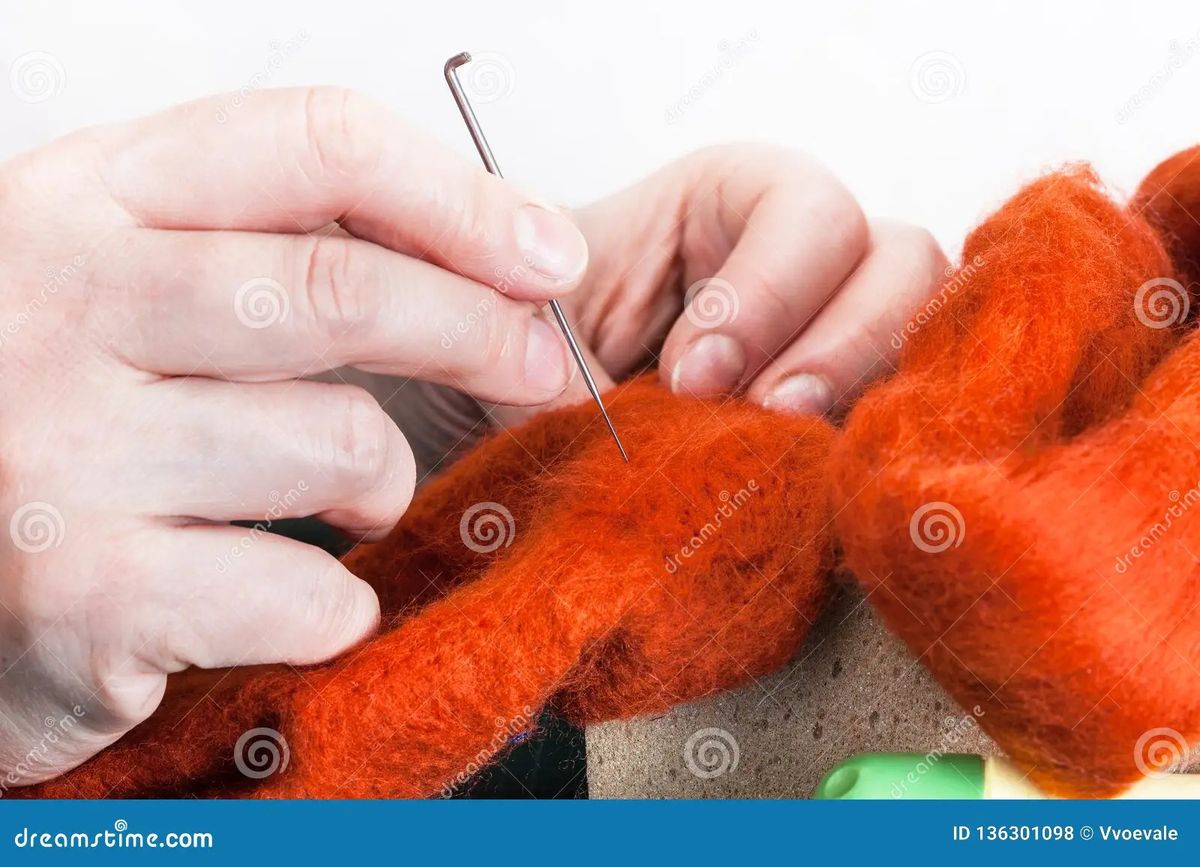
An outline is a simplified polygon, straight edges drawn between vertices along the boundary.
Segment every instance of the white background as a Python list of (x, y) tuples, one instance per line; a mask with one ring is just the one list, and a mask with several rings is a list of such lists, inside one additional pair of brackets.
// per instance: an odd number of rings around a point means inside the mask
[[(462, 49), (483, 54), (494, 77), (477, 85), (480, 93), (500, 96), (478, 109), (507, 176), (562, 203), (578, 205), (615, 189), (701, 145), (725, 140), (766, 139), (805, 149), (835, 169), (854, 189), (869, 212), (923, 223), (954, 251), (964, 233), (1022, 181), (1066, 160), (1091, 160), (1115, 188), (1128, 191), (1157, 160), (1200, 139), (1200, 8), (1194, 0), (1167, 3), (937, 2), (593, 2), (319, 2), (227, 0), (192, 2), (6, 0), (0, 10), (0, 108), (4, 119), (0, 156), (8, 156), (84, 125), (132, 117), (209, 92), (315, 83), (341, 84), (370, 92), (463, 153), (473, 153), (441, 77), (442, 61)], [(39, 62), (51, 79), (31, 77)]]

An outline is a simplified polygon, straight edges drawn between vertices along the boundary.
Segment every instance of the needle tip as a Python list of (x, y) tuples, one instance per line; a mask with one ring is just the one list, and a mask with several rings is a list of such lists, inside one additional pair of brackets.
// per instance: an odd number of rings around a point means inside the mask
[(629, 464), (629, 458), (627, 453), (603, 404), (597, 395), (596, 400), (603, 418), (612, 438), (625, 462)]

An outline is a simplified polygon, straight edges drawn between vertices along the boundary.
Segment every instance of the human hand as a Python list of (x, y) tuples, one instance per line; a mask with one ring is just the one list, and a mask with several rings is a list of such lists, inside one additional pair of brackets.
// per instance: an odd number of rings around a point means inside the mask
[[(586, 244), (571, 221), (433, 144), (360, 96), (336, 89), (261, 91), (233, 110), (220, 98), (200, 101), (136, 123), (86, 131), (0, 166), (0, 376), (3, 385), (1, 514), (11, 521), (7, 550), (0, 564), (0, 790), (50, 777), (81, 762), (148, 716), (159, 703), (169, 671), (269, 662), (310, 663), (329, 658), (369, 635), (379, 618), (375, 593), (330, 556), (315, 548), (262, 532), (275, 519), (313, 514), (367, 539), (383, 536), (408, 505), (414, 486), (413, 456), (401, 432), (366, 392), (348, 385), (303, 381), (299, 377), (344, 365), (451, 385), (484, 401), (541, 404), (561, 392), (572, 374), (564, 343), (532, 304), (574, 289), (586, 265)], [(252, 531), (228, 524), (237, 518), (261, 522)]]
[(796, 152), (760, 145), (730, 145), (698, 151), (626, 190), (577, 213), (593, 257), (586, 283), (566, 301), (586, 342), (609, 375), (618, 380), (653, 359), (663, 379), (675, 392), (707, 397), (744, 391), (749, 400), (783, 411), (820, 414), (846, 406), (872, 377), (890, 366), (897, 353), (893, 334), (943, 279), (947, 261), (928, 231), (887, 221), (868, 223), (849, 191), (821, 167)]
[[(581, 287), (562, 301), (578, 337), (594, 356), (593, 372), (602, 388), (654, 363), (662, 380), (678, 393), (711, 398), (741, 392), (750, 400), (783, 412), (820, 414), (842, 411), (872, 379), (892, 368), (911, 312), (944, 281), (947, 261), (931, 235), (923, 229), (891, 222), (868, 222), (849, 190), (822, 168), (796, 152), (762, 145), (731, 145), (700, 150), (623, 191), (575, 213), (588, 241), (591, 265)], [(473, 402), (436, 386), (424, 387), (425, 401), (408, 404), (405, 417), (418, 415), (423, 451), (438, 456), (484, 414)], [(487, 414), (499, 425), (512, 425), (545, 408), (488, 407)], [(588, 399), (578, 379), (551, 405)]]

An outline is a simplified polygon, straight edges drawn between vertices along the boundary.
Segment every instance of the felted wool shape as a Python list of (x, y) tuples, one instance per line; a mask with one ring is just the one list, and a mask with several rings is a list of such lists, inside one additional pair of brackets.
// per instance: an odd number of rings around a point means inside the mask
[(187, 673), (172, 678), (165, 702), (150, 720), (76, 771), (25, 793), (45, 797), (179, 796), (328, 797), (429, 797), (464, 779), (534, 727), (540, 711), (549, 704), (579, 724), (652, 713), (769, 672), (792, 658), (820, 609), (830, 555), (825, 465), (833, 431), (822, 421), (786, 418), (738, 401), (719, 405), (674, 397), (646, 377), (609, 394), (611, 414), (632, 452), (625, 465), (590, 405), (546, 414), (511, 434), (496, 434), (420, 493), (397, 529), (382, 543), (358, 548), (347, 564), (376, 587), (387, 619), (380, 635), (332, 664), (299, 670), (282, 667)]
[(1200, 179), (1193, 151), (1157, 168), (1128, 208), (1113, 203), (1084, 168), (1057, 174), (1030, 185), (975, 231), (966, 242), (959, 271), (908, 331), (898, 374), (868, 393), (854, 409), (830, 462), (836, 525), (849, 565), (886, 621), (964, 707), (982, 710), (979, 723), (1049, 794), (1107, 797), (1177, 759), (1200, 734), (1200, 565), (1200, 344), (1184, 322), (1199, 249)]

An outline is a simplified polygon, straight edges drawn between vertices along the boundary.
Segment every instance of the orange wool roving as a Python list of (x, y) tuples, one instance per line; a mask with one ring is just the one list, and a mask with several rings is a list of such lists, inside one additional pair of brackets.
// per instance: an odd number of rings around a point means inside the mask
[[(829, 557), (828, 514), (823, 479), (832, 430), (822, 421), (783, 418), (740, 402), (718, 405), (673, 398), (647, 377), (610, 394), (613, 417), (627, 443), (637, 443), (626, 466), (590, 406), (549, 413), (512, 434), (495, 435), (420, 494), (396, 531), (384, 543), (358, 548), (349, 566), (377, 587), (387, 619), (379, 636), (332, 664), (301, 670), (273, 667), (222, 672), (189, 672), (174, 678), (160, 711), (127, 737), (67, 776), (24, 792), (39, 796), (423, 797), (461, 782), (535, 725), (540, 710), (550, 703), (580, 724), (653, 712), (769, 672), (792, 657), (819, 611)], [(272, 743), (280, 752), (272, 774), (260, 774)]]
[(1200, 735), (1200, 693), (1195, 689), (1200, 643), (1200, 343), (1193, 334), (1180, 344), (1198, 259), (1200, 184), (1193, 151), (1159, 167), (1129, 208), (1113, 204), (1084, 169), (1055, 175), (1025, 189), (967, 239), (961, 271), (907, 337), (898, 374), (872, 391), (854, 409), (830, 462), (836, 525), (848, 563), (885, 619), (963, 706), (982, 709), (981, 724), (1041, 787), (1054, 794), (1108, 796), (1175, 759)]
[[(895, 336), (904, 343), (898, 373), (862, 397), (838, 439), (826, 423), (774, 414), (739, 401), (718, 404), (674, 398), (646, 377), (614, 391), (611, 408), (634, 462), (625, 466), (590, 405), (558, 411), (486, 442), (421, 493), (386, 542), (357, 549), (349, 564), (380, 593), (386, 621), (380, 635), (334, 663), (302, 670), (274, 667), (176, 675), (158, 712), (130, 735), (68, 776), (21, 793), (45, 796), (419, 797), (438, 794), (494, 759), (550, 705), (580, 724), (651, 713), (771, 671), (794, 655), (821, 607), (833, 536), (882, 617), (1034, 781), (1053, 794), (1110, 796), (1176, 757), (1200, 736), (1200, 428), (1200, 342), (1188, 316), (1200, 270), (1200, 149), (1176, 156), (1154, 171), (1129, 207), (1114, 203), (1085, 168), (1058, 173), (1028, 186), (967, 239), (959, 272)], [(259, 772), (271, 744), (281, 753)]]

